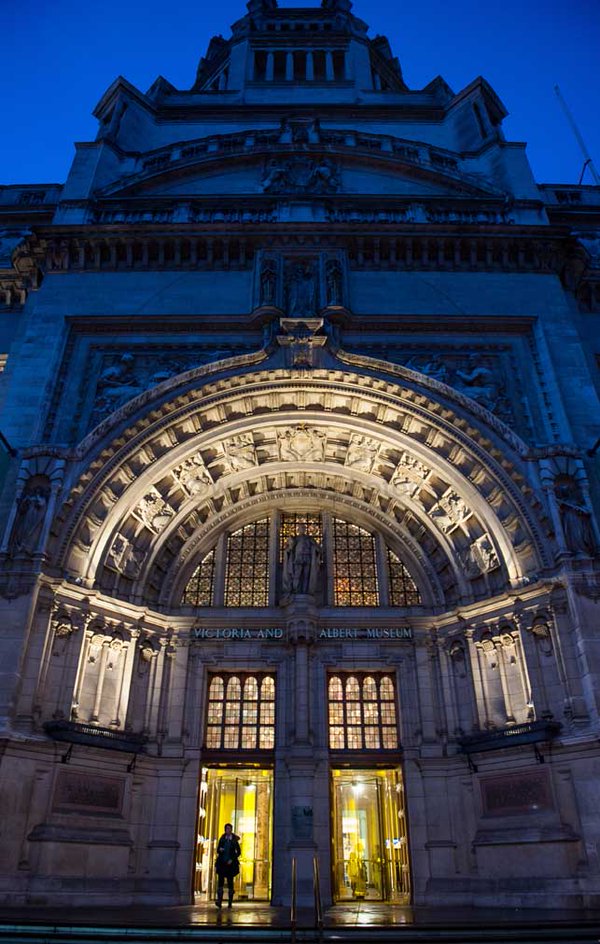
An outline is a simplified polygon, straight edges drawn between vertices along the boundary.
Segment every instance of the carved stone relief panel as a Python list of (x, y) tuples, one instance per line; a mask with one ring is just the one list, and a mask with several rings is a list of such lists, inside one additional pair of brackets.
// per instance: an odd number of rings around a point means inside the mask
[(437, 504), (430, 510), (430, 516), (433, 521), (444, 533), (448, 533), (461, 524), (470, 516), (471, 512), (467, 505), (454, 489), (449, 489), (440, 498)]
[(360, 340), (352, 336), (348, 338), (348, 349), (405, 366), (432, 379), (448, 385), (497, 417), (526, 439), (531, 438), (536, 424), (541, 424), (540, 393), (535, 366), (532, 362), (528, 336), (503, 343), (491, 341), (485, 345), (474, 345), (466, 340), (449, 341), (445, 344), (426, 341), (403, 346), (391, 344), (371, 343), (366, 339)]
[(318, 428), (312, 428), (301, 425), (277, 431), (279, 457), (280, 461), (292, 461), (317, 462), (324, 461), (327, 437), (325, 432)]
[(485, 534), (475, 540), (466, 551), (463, 551), (461, 555), (461, 563), (466, 577), (470, 579), (474, 579), (485, 573), (488, 573), (500, 567), (500, 561), (491, 541), (489, 535)]
[(140, 575), (145, 557), (145, 553), (144, 549), (132, 542), (122, 534), (118, 534), (114, 539), (107, 556), (106, 566), (120, 574), (130, 579), (137, 579)]
[(207, 493), (213, 485), (213, 481), (209, 473), (204, 464), (201, 454), (197, 454), (187, 459), (179, 466), (174, 469), (172, 474), (175, 481), (189, 496), (200, 496)]
[(134, 509), (133, 513), (147, 528), (155, 533), (159, 533), (166, 527), (173, 516), (174, 511), (162, 497), (156, 488), (151, 487)]
[(326, 194), (337, 193), (340, 189), (340, 175), (338, 163), (327, 157), (314, 158), (308, 157), (278, 157), (269, 159), (265, 165), (262, 176), (261, 188), (264, 193), (281, 194)]
[(364, 435), (353, 433), (350, 438), (345, 459), (345, 466), (365, 472), (371, 472), (378, 455), (381, 444), (376, 440)]
[(223, 455), (219, 463), (227, 473), (233, 473), (245, 470), (254, 467), (257, 463), (256, 450), (252, 433), (243, 433), (225, 440), (222, 444)]

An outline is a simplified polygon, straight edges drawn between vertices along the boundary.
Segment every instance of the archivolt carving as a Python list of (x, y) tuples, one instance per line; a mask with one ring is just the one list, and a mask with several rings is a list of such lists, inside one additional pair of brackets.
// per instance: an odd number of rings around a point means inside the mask
[[(528, 500), (531, 490), (512, 451), (508, 443), (495, 443), (413, 385), (398, 387), (382, 379), (322, 369), (301, 377), (286, 370), (232, 376), (186, 392), (162, 405), (105, 448), (87, 467), (54, 525), (53, 555), (76, 574), (93, 581), (109, 547), (113, 570), (122, 573), (129, 567), (134, 581), (137, 567), (116, 542), (120, 535), (134, 547), (146, 547), (146, 558), (139, 574), (148, 574), (167, 541), (183, 547), (208, 518), (215, 520), (223, 509), (277, 488), (320, 487), (356, 496), (383, 517), (388, 527), (404, 527), (418, 546), (443, 549), (443, 571), (452, 552), (462, 553), (486, 535), (492, 539), (513, 580), (538, 569), (545, 556), (542, 527)], [(448, 528), (446, 537), (431, 525), (431, 507), (443, 508), (450, 495), (456, 495), (454, 512), (460, 527)], [(188, 474), (201, 488), (180, 488), (182, 474)], [(518, 523), (520, 561), (509, 539)], [(419, 502), (401, 484), (413, 481)], [(319, 461), (320, 470), (309, 472), (301, 466)], [(86, 531), (87, 551), (78, 536)]]

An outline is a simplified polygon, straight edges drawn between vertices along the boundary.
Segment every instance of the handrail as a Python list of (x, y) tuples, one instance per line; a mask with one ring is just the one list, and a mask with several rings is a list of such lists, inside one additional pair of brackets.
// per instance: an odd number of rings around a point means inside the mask
[(313, 856), (313, 885), (316, 921), (316, 925), (319, 932), (322, 931), (323, 925), (323, 916), (320, 883), (319, 861), (317, 856)]
[(291, 864), (291, 901), (290, 916), (291, 936), (292, 942), (295, 942), (296, 936), (297, 910), (297, 866), (296, 857), (292, 857)]

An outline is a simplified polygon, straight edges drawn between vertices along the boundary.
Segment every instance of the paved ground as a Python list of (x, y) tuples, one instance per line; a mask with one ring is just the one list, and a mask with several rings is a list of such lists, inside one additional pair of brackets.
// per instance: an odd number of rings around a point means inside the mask
[[(290, 913), (288, 908), (271, 907), (267, 904), (242, 902), (219, 910), (213, 905), (157, 907), (139, 906), (113, 908), (96, 906), (69, 909), (34, 905), (0, 907), (0, 924), (27, 924), (136, 927), (178, 927), (226, 925), (231, 926), (273, 928), (290, 928)], [(580, 924), (594, 926), (600, 930), (600, 911), (551, 910), (531, 909), (448, 908), (411, 907), (358, 902), (335, 906), (324, 911), (325, 928), (362, 927), (432, 927), (446, 928), (530, 926)], [(297, 927), (315, 927), (314, 909), (300, 909), (297, 916)]]

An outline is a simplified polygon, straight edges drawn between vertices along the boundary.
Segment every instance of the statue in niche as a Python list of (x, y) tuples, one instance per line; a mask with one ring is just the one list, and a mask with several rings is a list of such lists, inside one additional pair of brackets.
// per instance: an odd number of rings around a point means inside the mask
[(345, 466), (367, 472), (371, 471), (379, 449), (379, 443), (375, 440), (359, 434), (353, 434), (350, 441), (347, 452), (345, 462)]
[(277, 435), (279, 451), (279, 457), (281, 461), (292, 461), (319, 462), (325, 459), (326, 433), (318, 429), (301, 426), (277, 431)]
[(321, 548), (315, 540), (306, 533), (305, 525), (300, 525), (296, 536), (288, 539), (284, 550), (283, 567), (283, 579), (282, 583), (284, 594), (288, 596), (297, 595), (313, 595), (317, 592), (319, 574), (322, 556)]
[(560, 515), (565, 542), (568, 549), (571, 553), (593, 556), (596, 549), (590, 514), (583, 503), (579, 487), (575, 480), (569, 476), (559, 476), (556, 480), (554, 489)]
[(263, 305), (275, 305), (276, 299), (277, 271), (277, 266), (275, 260), (271, 259), (265, 259), (262, 263), (260, 275), (260, 303)]
[(473, 399), (485, 408), (493, 412), (498, 403), (499, 395), (499, 386), (498, 381), (493, 372), (481, 362), (480, 357), (476, 354), (471, 354), (467, 360), (466, 370), (456, 369), (453, 385), (462, 393)]
[(336, 259), (329, 259), (326, 264), (326, 278), (327, 304), (335, 306), (342, 304), (342, 267), (340, 261)]
[(237, 435), (226, 441), (222, 445), (225, 463), (228, 467), (230, 472), (242, 471), (253, 467), (257, 464), (256, 453), (252, 433), (243, 433)]
[(9, 543), (8, 554), (13, 557), (19, 554), (33, 555), (37, 549), (41, 536), (50, 493), (49, 483), (46, 487), (38, 481), (38, 484), (31, 484), (25, 491), (19, 501), (17, 512)]
[(288, 287), (288, 313), (290, 317), (303, 318), (315, 316), (316, 302), (316, 294), (314, 274), (312, 268), (309, 264), (298, 264), (294, 268), (290, 277)]

